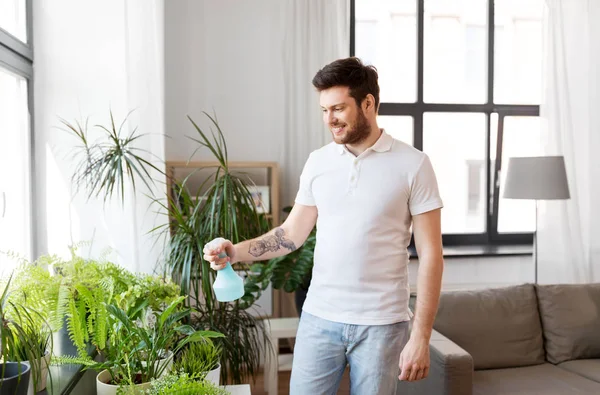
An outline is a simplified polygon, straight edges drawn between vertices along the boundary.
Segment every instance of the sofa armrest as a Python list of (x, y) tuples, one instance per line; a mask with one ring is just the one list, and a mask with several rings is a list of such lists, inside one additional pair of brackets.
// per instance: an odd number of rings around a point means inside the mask
[(397, 388), (397, 395), (403, 395), (408, 394), (415, 395), (419, 394), (454, 395), (471, 395), (473, 390), (473, 380), (474, 368), (472, 356), (463, 349), (442, 334), (434, 330), (431, 337), (430, 344), (430, 355), (431, 363), (428, 378), (414, 382), (399, 381)]

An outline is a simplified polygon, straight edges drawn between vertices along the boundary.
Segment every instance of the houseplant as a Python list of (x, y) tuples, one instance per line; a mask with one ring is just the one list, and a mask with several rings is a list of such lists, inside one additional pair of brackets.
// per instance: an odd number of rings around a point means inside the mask
[(109, 336), (105, 348), (102, 353), (103, 360), (99, 362), (90, 357), (66, 356), (56, 358), (56, 363), (71, 363), (84, 365), (88, 369), (100, 371), (97, 377), (97, 390), (101, 393), (116, 393), (119, 387), (137, 387), (137, 391), (147, 388), (152, 379), (158, 379), (170, 369), (170, 355), (175, 354), (188, 344), (194, 342), (207, 341), (224, 336), (213, 331), (198, 331), (181, 321), (190, 314), (189, 308), (181, 308), (184, 297), (179, 297), (168, 306), (164, 311), (158, 312), (151, 309), (146, 300), (140, 300), (137, 305), (132, 307), (126, 312), (114, 304), (107, 305), (109, 328)]
[[(212, 287), (216, 274), (203, 259), (203, 246), (215, 237), (226, 237), (234, 243), (260, 236), (269, 230), (269, 223), (258, 213), (246, 181), (229, 170), (226, 142), (216, 119), (204, 112), (211, 124), (212, 138), (189, 117), (198, 137), (191, 139), (210, 151), (218, 163), (213, 172), (203, 183), (199, 192), (195, 195), (188, 190), (187, 179), (180, 183), (174, 182), (176, 186), (175, 196), (169, 196), (169, 204), (156, 200), (170, 219), (170, 223), (162, 227), (161, 232), (169, 232), (170, 236), (167, 247), (167, 267), (171, 275), (181, 283), (182, 295), (190, 295), (190, 303), (197, 306), (198, 313), (193, 316), (193, 324), (200, 329), (210, 329), (224, 334), (225, 338), (221, 340), (222, 354), (221, 378), (225, 382), (242, 383), (247, 376), (254, 376), (258, 371), (262, 354), (269, 355), (268, 349), (269, 345), (262, 320), (252, 315), (248, 310), (260, 294), (261, 288), (247, 289), (243, 300), (232, 303), (221, 303), (216, 300)], [(200, 194), (203, 199), (193, 199)]]
[(112, 112), (110, 110), (110, 126), (94, 125), (103, 132), (104, 140), (91, 141), (88, 131), (88, 121), (71, 123), (61, 118), (64, 129), (77, 139), (81, 145), (75, 150), (74, 158), (80, 160), (72, 177), (72, 182), (79, 189), (86, 189), (88, 199), (94, 197), (102, 197), (105, 202), (110, 199), (115, 191), (120, 198), (122, 203), (125, 198), (126, 182), (131, 185), (134, 193), (136, 189), (136, 179), (141, 180), (150, 191), (154, 181), (150, 174), (153, 170), (164, 173), (144, 157), (149, 152), (136, 146), (134, 141), (146, 135), (139, 134), (137, 128), (127, 135), (123, 135), (123, 128), (132, 112), (129, 112), (117, 129)]
[(220, 385), (220, 373), (221, 369), (220, 360), (222, 352), (222, 346), (213, 342), (196, 342), (188, 344), (181, 352), (174, 365), (174, 371), (186, 373), (191, 376), (198, 374), (204, 379), (212, 382), (216, 385)]
[(206, 395), (226, 395), (231, 393), (225, 389), (217, 387), (217, 385), (210, 381), (202, 379), (201, 375), (193, 375), (183, 372), (175, 372), (152, 382), (150, 389), (146, 390), (145, 394), (150, 395), (176, 394), (179, 395), (195, 395), (199, 394)]
[[(267, 337), (261, 320), (246, 311), (259, 296), (262, 289), (258, 287), (247, 289), (243, 301), (230, 304), (223, 304), (216, 301), (212, 288), (212, 284), (216, 275), (202, 259), (202, 250), (205, 243), (218, 236), (225, 237), (236, 242), (262, 235), (269, 230), (268, 221), (258, 213), (251, 194), (243, 180), (229, 171), (225, 140), (216, 118), (204, 112), (214, 128), (211, 141), (206, 134), (192, 119), (188, 117), (198, 134), (192, 140), (210, 151), (218, 161), (213, 174), (203, 185), (205, 199), (194, 199), (185, 182), (179, 183), (175, 180), (170, 180), (172, 184), (178, 187), (177, 196), (170, 195), (153, 197), (158, 209), (168, 217), (167, 223), (154, 229), (158, 237), (167, 236), (166, 255), (166, 272), (181, 285), (181, 295), (188, 296), (187, 306), (198, 306), (199, 313), (192, 316), (194, 326), (201, 330), (213, 330), (228, 335), (222, 342), (223, 348), (222, 378), (238, 383), (242, 382), (244, 377), (255, 374), (258, 370), (262, 352), (267, 348)], [(153, 184), (152, 173), (157, 172), (162, 176), (168, 175), (143, 158), (149, 153), (135, 148), (136, 140), (143, 136), (135, 130), (129, 136), (122, 136), (122, 125), (117, 129), (111, 113), (111, 124), (110, 128), (100, 127), (105, 133), (105, 139), (91, 144), (87, 131), (87, 124), (62, 122), (66, 129), (82, 143), (75, 150), (81, 159), (72, 180), (78, 187), (87, 189), (88, 197), (101, 196), (106, 200), (110, 198), (115, 190), (124, 199), (124, 190), (126, 183), (134, 186), (137, 179), (149, 188)]]
[[(48, 341), (47, 333), (41, 315), (35, 311), (22, 305), (13, 304), (9, 299), (12, 274), (3, 289), (0, 299), (0, 356), (3, 361), (0, 372), (0, 394), (27, 394), (30, 379), (34, 381), (34, 387), (38, 387), (41, 379), (43, 363), (42, 358), (46, 355), (47, 348), (41, 346), (39, 342)], [(31, 378), (31, 372), (35, 373)]]

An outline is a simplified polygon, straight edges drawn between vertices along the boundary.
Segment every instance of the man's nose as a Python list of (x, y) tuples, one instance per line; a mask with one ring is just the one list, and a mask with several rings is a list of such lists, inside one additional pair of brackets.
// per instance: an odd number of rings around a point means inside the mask
[(329, 112), (328, 116), (328, 120), (329, 124), (332, 124), (337, 123), (337, 118), (335, 117), (333, 112)]

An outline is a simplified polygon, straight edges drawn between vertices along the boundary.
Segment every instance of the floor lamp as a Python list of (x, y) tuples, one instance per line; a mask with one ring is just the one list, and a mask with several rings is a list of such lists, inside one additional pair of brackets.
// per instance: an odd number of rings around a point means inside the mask
[(535, 216), (534, 251), (535, 277), (535, 283), (538, 284), (538, 264), (537, 241), (538, 207), (538, 200), (560, 200), (569, 199), (570, 196), (563, 156), (542, 156), (538, 157), (517, 157), (509, 158), (504, 191), (503, 198), (512, 199), (520, 199), (535, 200), (536, 211)]

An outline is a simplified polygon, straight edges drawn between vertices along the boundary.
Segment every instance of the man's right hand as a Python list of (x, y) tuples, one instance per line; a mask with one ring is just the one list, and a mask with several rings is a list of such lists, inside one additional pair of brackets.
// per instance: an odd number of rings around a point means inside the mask
[[(233, 245), (230, 241), (223, 238), (216, 238), (205, 245), (203, 250), (204, 254), (204, 260), (210, 263), (212, 269), (217, 271), (224, 269), (229, 262), (234, 264), (235, 260), (235, 249)], [(219, 255), (224, 252), (228, 255), (224, 258), (219, 258)]]

